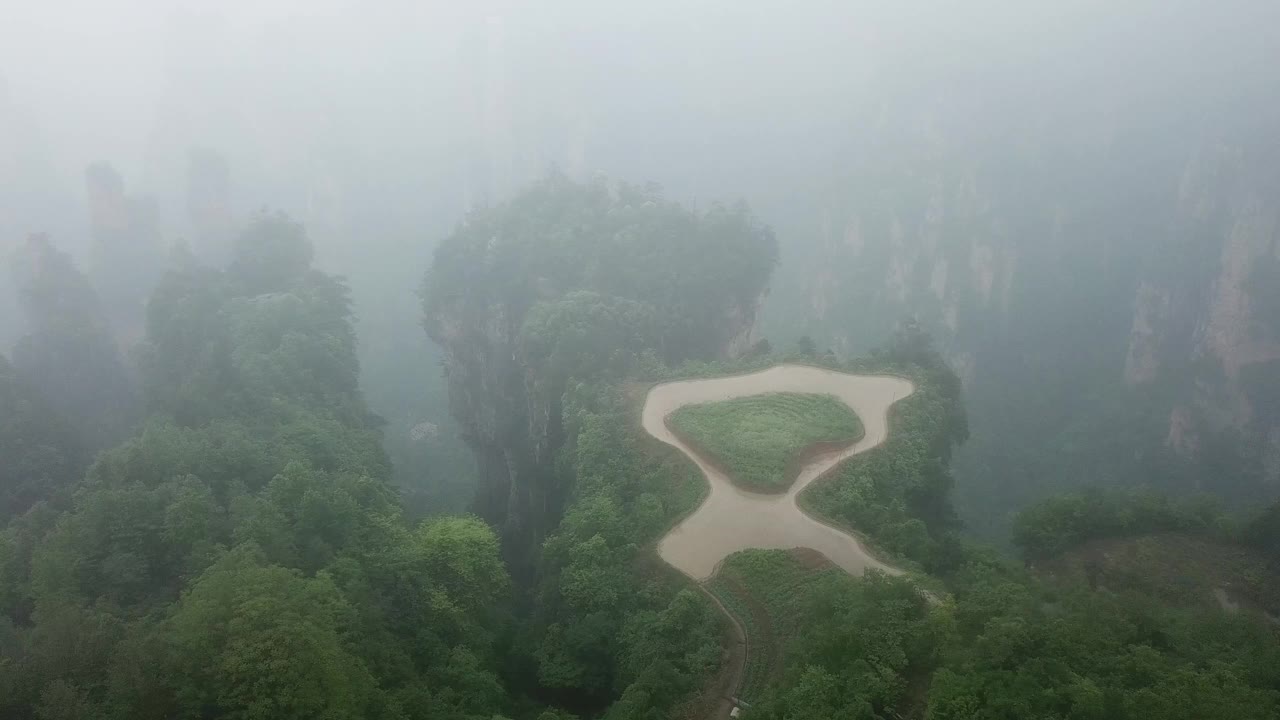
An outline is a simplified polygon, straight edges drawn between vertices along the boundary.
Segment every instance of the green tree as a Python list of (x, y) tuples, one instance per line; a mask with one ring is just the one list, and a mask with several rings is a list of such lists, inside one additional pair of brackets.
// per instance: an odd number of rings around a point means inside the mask
[(242, 294), (256, 295), (287, 290), (310, 270), (314, 250), (302, 226), (281, 213), (262, 213), (253, 219), (237, 240), (236, 255), (229, 268), (229, 274), (239, 286)]
[(381, 702), (375, 683), (362, 661), (350, 652), (345, 639), (352, 612), (326, 573), (310, 578), (282, 567), (267, 565), (250, 545), (226, 556), (200, 576), (177, 605), (170, 621), (175, 691), (185, 712), (198, 715), (211, 713), (230, 718), (366, 718)]

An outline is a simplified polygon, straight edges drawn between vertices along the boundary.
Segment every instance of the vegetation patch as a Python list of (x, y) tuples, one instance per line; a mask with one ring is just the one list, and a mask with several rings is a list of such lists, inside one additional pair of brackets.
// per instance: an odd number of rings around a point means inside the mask
[(931, 605), (910, 580), (871, 571), (859, 579), (849, 575), (814, 550), (748, 550), (731, 556), (709, 585), (743, 620), (747, 636), (747, 667), (739, 697), (749, 704), (754, 718), (839, 717), (920, 717), (936, 654), (949, 621), (946, 608)]
[(896, 335), (886, 350), (846, 364), (840, 370), (855, 373), (891, 373), (912, 379), (916, 391), (892, 405), (888, 412), (889, 433), (883, 443), (844, 462), (798, 497), (803, 510), (843, 529), (870, 538), (878, 554), (898, 566), (938, 574), (950, 570), (958, 561), (956, 537), (957, 523), (949, 498), (952, 482), (948, 466), (953, 449), (969, 436), (958, 377), (949, 369), (928, 338), (915, 326), (906, 326)]
[(814, 452), (846, 446), (862, 437), (863, 428), (856, 414), (846, 405), (831, 395), (792, 393), (771, 393), (717, 402), (686, 406), (671, 414), (668, 419), (669, 427), (686, 442), (696, 447), (724, 469), (735, 483), (747, 489), (762, 492), (783, 492), (793, 483), (805, 457)]
[(1183, 606), (1224, 607), (1235, 609), (1258, 608), (1275, 616), (1280, 614), (1280, 574), (1268, 567), (1267, 557), (1251, 548), (1210, 538), (1176, 533), (1159, 533), (1137, 537), (1101, 539), (1087, 542), (1036, 568), (1044, 575), (1055, 580), (1115, 591), (1135, 591), (1171, 604)]
[(1175, 500), (1153, 492), (1119, 492), (1090, 488), (1082, 492), (1055, 496), (1025, 509), (1015, 518), (1013, 539), (1027, 561), (1050, 559), (1087, 542), (1107, 538), (1132, 537), (1162, 532), (1222, 538), (1230, 536), (1229, 521), (1215, 502), (1206, 498)]
[(560, 450), (557, 464), (574, 490), (558, 528), (543, 542), (537, 605), (530, 620), (533, 659), (538, 686), (576, 704), (570, 709), (579, 715), (630, 718), (656, 713), (669, 716), (678, 707), (697, 707), (700, 693), (721, 665), (721, 621), (713, 604), (677, 572), (644, 552), (678, 518), (694, 508), (706, 492), (706, 484), (696, 466), (674, 448), (659, 445), (634, 426), (634, 404), (623, 388), (612, 384), (575, 383), (563, 399), (567, 442)]
[(816, 583), (829, 582), (832, 576), (842, 576), (847, 582), (852, 579), (813, 550), (798, 549), (793, 551), (771, 550), (751, 550), (737, 553), (727, 559), (717, 574), (708, 584), (708, 588), (740, 621), (746, 634), (747, 662), (739, 696), (749, 703), (759, 698), (767, 685), (782, 675), (787, 649), (801, 628), (810, 591)]

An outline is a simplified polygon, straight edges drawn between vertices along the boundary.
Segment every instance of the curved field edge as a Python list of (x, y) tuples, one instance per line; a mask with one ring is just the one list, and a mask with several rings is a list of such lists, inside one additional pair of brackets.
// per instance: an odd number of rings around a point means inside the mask
[[(767, 392), (720, 401), (682, 406), (663, 419), (667, 428), (705, 461), (721, 470), (735, 486), (749, 491), (767, 494), (783, 494), (792, 486), (802, 468), (816, 457), (829, 452), (843, 450), (865, 437), (865, 427), (857, 412), (831, 394), (799, 392)], [(761, 453), (762, 443), (744, 440), (745, 429), (741, 423), (753, 421), (758, 425), (749, 434), (753, 439), (762, 434), (776, 435), (774, 446)], [(776, 427), (760, 427), (773, 423)]]
[[(919, 621), (937, 611), (945, 616), (948, 612), (929, 600), (909, 578), (894, 577), (875, 570), (863, 577), (852, 576), (814, 550), (800, 548), (789, 550), (744, 550), (727, 559), (718, 575), (706, 584), (750, 622), (747, 632), (747, 661), (739, 698), (746, 706), (768, 701), (776, 686), (795, 682), (818, 658), (812, 653), (816, 636), (828, 633), (860, 632), (844, 625), (821, 629), (831, 622), (848, 624), (850, 611), (858, 615), (869, 611), (868, 599), (888, 593), (906, 593), (912, 598), (897, 610), (910, 613), (913, 605)], [(896, 669), (904, 683), (895, 694), (887, 717), (921, 717), (932, 668), (907, 662)], [(876, 635), (875, 620), (890, 620), (873, 612), (861, 617), (864, 632)]]
[[(939, 372), (913, 364), (874, 359), (862, 359), (846, 362), (820, 361), (805, 357), (752, 358), (733, 362), (687, 364), (675, 369), (668, 368), (647, 378), (624, 383), (621, 387), (627, 407), (627, 431), (645, 453), (681, 469), (682, 473), (696, 478), (692, 499), (669, 518), (665, 528), (646, 540), (642, 552), (646, 564), (662, 566), (664, 575), (685, 586), (693, 585), (711, 596), (715, 575), (704, 586), (668, 564), (658, 556), (658, 544), (664, 535), (698, 509), (710, 494), (710, 482), (692, 459), (679, 449), (657, 439), (643, 429), (643, 413), (646, 397), (654, 386), (668, 382), (729, 377), (761, 371), (780, 364), (793, 364), (857, 375), (890, 377), (907, 380), (915, 386), (912, 394), (892, 404), (888, 410), (886, 439), (878, 447), (853, 456), (814, 480), (797, 499), (800, 510), (814, 519), (855, 537), (871, 557), (904, 570), (911, 580), (937, 598), (946, 592), (940, 581), (924, 573), (919, 559), (883, 548), (874, 534), (860, 532), (846, 518), (845, 509), (826, 503), (814, 503), (809, 499), (823, 486), (838, 485), (851, 463), (878, 451), (893, 452), (899, 447), (891, 444), (899, 434), (900, 426), (914, 417), (915, 413), (903, 413), (904, 403), (948, 402), (938, 391), (933, 376)], [(722, 629), (728, 638), (736, 632), (745, 648), (746, 636), (742, 618), (731, 612), (721, 596), (715, 594), (713, 603), (722, 619)], [(723, 698), (706, 696), (715, 689), (705, 688), (685, 702), (686, 707), (712, 705)], [(737, 685), (745, 679), (747, 657), (726, 653), (726, 661), (743, 665)], [(698, 713), (684, 713), (682, 717), (695, 717)], [(948, 445), (956, 440), (943, 438)]]
[[(624, 715), (642, 706), (669, 716), (689, 716), (677, 708), (704, 706), (702, 694), (723, 666), (725, 615), (679, 571), (665, 564), (651, 549), (672, 524), (701, 503), (708, 489), (696, 465), (677, 455), (656, 452), (632, 423), (630, 386), (616, 382), (572, 383), (562, 397), (565, 444), (556, 451), (556, 473), (566, 495), (564, 513), (555, 529), (541, 543), (542, 576), (535, 589), (540, 606), (528, 639), (534, 665), (528, 669), (542, 686), (575, 700), (578, 714), (589, 717), (615, 711)], [(707, 717), (711, 711), (697, 709), (693, 715)], [(631, 652), (646, 653), (644, 662)]]
[(708, 590), (740, 617), (746, 640), (746, 661), (737, 697), (748, 703), (756, 701), (769, 683), (781, 677), (785, 667), (788, 647), (802, 626), (803, 607), (809, 588), (833, 574), (846, 574), (816, 551), (799, 548), (792, 550), (743, 550), (727, 558), (715, 576), (706, 583)]
[[(998, 679), (977, 671), (965, 663), (982, 658), (982, 651), (975, 640), (987, 618), (1008, 618), (1028, 627), (1038, 628), (1036, 637), (1052, 638), (1055, 632), (1074, 632), (1078, 629), (1092, 628), (1095, 620), (1107, 621), (1113, 619), (1109, 613), (1123, 610), (1122, 599), (1111, 592), (1070, 591), (1070, 582), (1064, 588), (1054, 588), (1043, 584), (1025, 571), (1020, 563), (1007, 562), (993, 553), (956, 543), (958, 556), (919, 556), (918, 565), (947, 578), (954, 586), (956, 601), (972, 605), (964, 614), (956, 617), (959, 636), (947, 640), (948, 654), (958, 652), (960, 661), (947, 660), (940, 665), (919, 668), (927, 673), (911, 672), (910, 666), (901, 674), (907, 683), (908, 694), (898, 699), (893, 707), (900, 717), (921, 717), (926, 713), (925, 706), (955, 710), (962, 706), (964, 686), (956, 683), (976, 682), (978, 687), (999, 693), (1001, 686)], [(929, 441), (948, 437), (947, 426), (921, 421), (922, 412), (939, 416), (937, 401), (945, 402), (945, 394), (936, 394), (931, 379), (900, 371), (899, 376), (906, 375), (916, 383), (918, 395), (913, 402), (901, 401), (890, 408), (888, 422), (890, 431), (885, 443), (876, 450), (885, 450), (885, 455), (904, 461), (905, 474), (924, 477), (928, 463), (945, 468), (946, 456), (936, 454), (937, 444)], [(868, 451), (833, 469), (827, 482), (815, 483), (804, 495), (816, 495), (862, 481), (848, 473), (858, 461), (873, 459), (875, 451)], [(833, 507), (834, 513), (844, 517), (854, 517), (863, 507), (845, 498), (819, 498), (822, 507)], [(766, 690), (761, 707), (766, 707), (783, 692), (795, 691), (792, 677), (787, 676), (778, 683), (763, 682)], [(1175, 616), (1183, 630), (1198, 626), (1209, 617), (1197, 609)], [(1217, 621), (1213, 629), (1230, 633), (1240, 631), (1250, 619), (1242, 618), (1236, 621)], [(1145, 601), (1139, 595), (1133, 618), (1150, 618)], [(1106, 628), (1124, 629), (1125, 614), (1120, 611)], [(971, 601), (988, 597), (999, 600), (998, 607), (986, 608)], [(871, 579), (855, 583), (872, 587), (895, 579), (891, 578)], [(1258, 658), (1264, 649), (1254, 647), (1250, 667), (1262, 667)], [(860, 474), (869, 476), (873, 483), (879, 470), (875, 468), (858, 468)], [(759, 694), (755, 684), (743, 687), (743, 694), (749, 699)], [(1056, 630), (1069, 610), (1067, 618), (1076, 624), (1060, 631)], [(801, 668), (805, 661), (798, 655), (789, 665), (783, 660), (786, 667)], [(1225, 653), (1213, 654), (1235, 661), (1236, 650), (1233, 646)], [(944, 613), (955, 607), (951, 601), (934, 606)], [(910, 517), (909, 504), (903, 501), (897, 513)], [(1179, 659), (1175, 648), (1163, 653), (1173, 662)], [(1108, 632), (1099, 649), (1109, 648), (1112, 641)], [(886, 486), (885, 491), (912, 487), (908, 484)], [(707, 479), (698, 473), (703, 489), (709, 487)], [(1103, 678), (1095, 673), (1090, 680), (1102, 684)], [(1264, 710), (1249, 717), (1270, 717)], [(951, 532), (944, 524), (939, 530), (940, 534)], [(714, 375), (741, 374), (722, 370)], [(932, 475), (934, 479), (945, 479), (945, 473)], [(881, 524), (877, 529), (892, 528), (891, 524)], [(1131, 640), (1141, 642), (1143, 638), (1136, 634)], [(1179, 668), (1177, 672), (1198, 672)], [(1174, 610), (1161, 611), (1161, 617)], [(832, 524), (842, 525), (838, 517)], [(734, 614), (749, 614), (739, 609)], [(1052, 622), (1035, 623), (1036, 619)], [(689, 577), (681, 575), (685, 584)], [(880, 536), (869, 533), (874, 540)], [(1079, 637), (1089, 637), (1086, 631)]]
[[(637, 433), (643, 448), (686, 465), (698, 479), (699, 493), (697, 500), (684, 508), (658, 536), (647, 543), (646, 550), (656, 556), (658, 540), (704, 504), (710, 492), (710, 482), (682, 451), (649, 435), (643, 428), (644, 399), (655, 386), (670, 382), (735, 377), (765, 370), (778, 365), (797, 365), (855, 375), (898, 378), (912, 383), (913, 393), (891, 404), (887, 411), (885, 440), (878, 445), (844, 460), (813, 480), (796, 498), (799, 509), (814, 520), (852, 536), (874, 559), (903, 571), (933, 592), (944, 587), (927, 572), (942, 559), (931, 555), (944, 545), (945, 535), (954, 529), (955, 521), (948, 504), (933, 528), (926, 519), (911, 514), (902, 491), (880, 473), (873, 480), (874, 495), (859, 493), (861, 504), (839, 492), (848, 484), (862, 490), (864, 470), (870, 462), (881, 463), (887, 458), (900, 460), (916, 482), (904, 489), (918, 487), (928, 464), (942, 468), (945, 481), (932, 490), (942, 491), (943, 498), (932, 498), (946, 504), (951, 482), (944, 469), (952, 446), (967, 437), (967, 427), (938, 427), (940, 420), (935, 416), (930, 427), (930, 412), (950, 413), (959, 402), (959, 397), (947, 397), (937, 377), (951, 371), (873, 357), (845, 360), (790, 356), (744, 358), (736, 361), (686, 363), (625, 384), (629, 431)], [(940, 459), (920, 452), (921, 443), (944, 448), (947, 457)], [(903, 537), (885, 532), (908, 524), (914, 543), (903, 542)], [(866, 508), (878, 506), (882, 511), (878, 517), (867, 517)], [(921, 529), (930, 536), (931, 543), (919, 543)]]
[(843, 363), (838, 361), (824, 362), (808, 357), (797, 359), (790, 355), (762, 362), (759, 357), (733, 361), (690, 363), (649, 378), (625, 383), (625, 394), (630, 407), (628, 426), (631, 432), (638, 434), (640, 443), (651, 453), (676, 458), (687, 466), (697, 478), (700, 490), (697, 501), (685, 507), (658, 536), (646, 544), (646, 551), (657, 557), (657, 546), (663, 536), (699, 509), (709, 496), (711, 489), (710, 481), (684, 452), (650, 435), (643, 427), (644, 400), (654, 387), (665, 383), (735, 377), (762, 371), (778, 365), (796, 365), (860, 376), (894, 378), (910, 382), (915, 388), (910, 395), (890, 405), (886, 419), (887, 431), (885, 440), (876, 447), (848, 458), (812, 480), (797, 498), (799, 509), (814, 520), (851, 536), (876, 560), (903, 571), (914, 579), (932, 583), (931, 579), (924, 575), (916, 558), (878, 546), (875, 536), (855, 528), (837, 512), (828, 513), (820, 507), (809, 507), (804, 499), (818, 487), (832, 481), (850, 462), (884, 448), (895, 437), (898, 419), (894, 410), (921, 394), (923, 372), (917, 367), (859, 359)]
[(925, 573), (919, 559), (895, 547), (883, 545), (865, 526), (856, 526), (851, 516), (856, 510), (839, 496), (840, 483), (859, 484), (860, 468), (885, 456), (892, 455), (895, 449), (893, 445), (904, 422), (904, 406), (920, 399), (921, 385), (909, 376), (893, 375), (912, 381), (916, 388), (915, 392), (889, 406), (886, 419), (887, 432), (884, 441), (879, 445), (845, 459), (814, 480), (797, 495), (796, 502), (802, 512), (817, 521), (854, 537), (872, 557), (886, 564), (894, 566), (916, 579), (936, 585)]
[(881, 444), (843, 460), (807, 486), (795, 499), (805, 515), (857, 538), (871, 555), (908, 573), (916, 581), (936, 593), (944, 587), (932, 574), (953, 563), (954, 537), (958, 524), (949, 501), (952, 480), (947, 466), (953, 444), (967, 436), (967, 424), (953, 413), (959, 402), (958, 394), (950, 398), (935, 372), (912, 366), (893, 373), (877, 373), (906, 379), (914, 384), (914, 392), (889, 406), (886, 417), (886, 437)]

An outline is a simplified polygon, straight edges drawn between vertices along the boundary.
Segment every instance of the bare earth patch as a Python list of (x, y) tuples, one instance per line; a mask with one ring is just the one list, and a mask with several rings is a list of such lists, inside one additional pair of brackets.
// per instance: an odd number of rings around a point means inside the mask
[[(887, 411), (892, 404), (914, 392), (910, 381), (897, 377), (855, 375), (803, 365), (780, 365), (766, 370), (737, 376), (673, 382), (657, 385), (648, 392), (642, 415), (643, 429), (659, 440), (680, 449), (698, 465), (709, 482), (710, 490), (703, 503), (659, 542), (659, 556), (673, 566), (698, 581), (711, 577), (722, 560), (738, 550), (812, 548), (852, 574), (859, 575), (869, 566), (893, 575), (901, 572), (873, 558), (855, 538), (804, 513), (795, 500), (808, 485), (847, 458), (881, 444), (887, 435)], [(794, 484), (781, 494), (759, 494), (736, 487), (725, 472), (678, 438), (666, 425), (667, 416), (684, 406), (776, 392), (825, 394), (835, 396), (860, 418), (865, 432), (862, 439), (847, 448), (818, 456), (800, 470)]]

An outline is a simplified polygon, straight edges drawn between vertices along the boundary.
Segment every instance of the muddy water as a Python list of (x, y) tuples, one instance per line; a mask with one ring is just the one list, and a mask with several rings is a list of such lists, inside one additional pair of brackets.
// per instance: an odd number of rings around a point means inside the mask
[[(797, 495), (812, 481), (848, 457), (875, 447), (885, 439), (888, 407), (913, 392), (913, 385), (905, 379), (886, 376), (859, 376), (802, 365), (779, 365), (763, 371), (737, 376), (673, 382), (655, 386), (649, 391), (643, 410), (643, 427), (654, 437), (681, 450), (699, 466), (710, 483), (710, 492), (701, 506), (667, 534), (659, 543), (659, 554), (665, 561), (700, 582), (712, 576), (720, 562), (736, 551), (754, 548), (770, 549), (813, 548), (849, 572), (858, 576), (868, 567), (894, 574), (901, 572), (872, 558), (854, 537), (805, 515), (796, 502)], [(666, 416), (683, 406), (772, 392), (827, 393), (840, 399), (858, 415), (865, 428), (864, 438), (850, 447), (815, 457), (802, 468), (795, 482), (785, 494), (759, 494), (735, 487), (726, 475), (671, 434), (664, 421)]]

